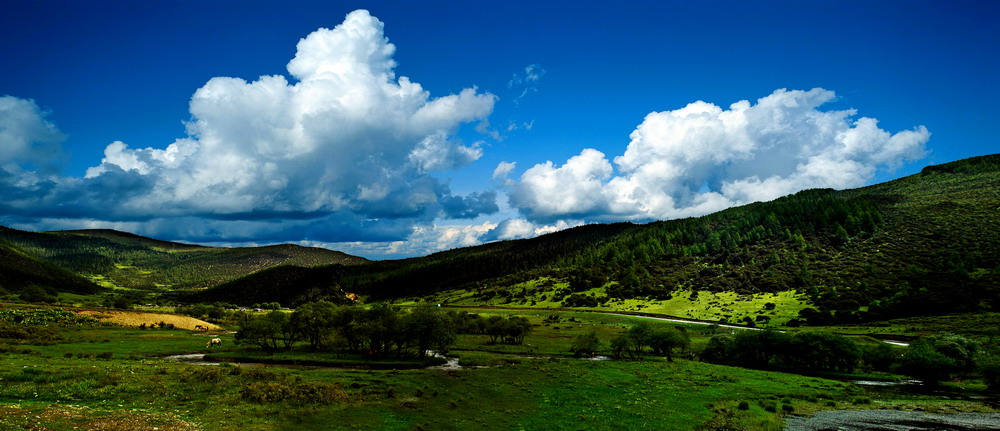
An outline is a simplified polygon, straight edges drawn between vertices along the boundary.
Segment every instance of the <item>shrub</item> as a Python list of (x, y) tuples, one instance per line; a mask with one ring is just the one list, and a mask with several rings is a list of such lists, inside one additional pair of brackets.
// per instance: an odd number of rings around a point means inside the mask
[(242, 399), (259, 403), (289, 402), (298, 403), (328, 404), (347, 400), (347, 396), (338, 386), (326, 383), (318, 382), (288, 381), (278, 382), (254, 382), (240, 390), (240, 395)]
[(894, 371), (917, 378), (929, 384), (933, 384), (950, 378), (952, 373), (963, 370), (965, 361), (968, 357), (968, 351), (961, 349), (952, 349), (959, 345), (949, 340), (943, 343), (938, 343), (936, 336), (915, 340), (907, 349), (905, 353), (895, 367)]
[(188, 376), (188, 381), (206, 383), (219, 383), (223, 378), (227, 371), (220, 367), (210, 366), (203, 366), (192, 369)]
[(789, 404), (782, 404), (781, 410), (784, 412), (790, 413), (794, 411), (794, 409), (793, 405)]
[(978, 371), (983, 378), (984, 382), (991, 391), (1000, 391), (1000, 356), (993, 354), (981, 354), (976, 357), (976, 366)]
[(737, 408), (740, 410), (749, 410), (750, 406), (749, 402), (745, 401), (742, 401), (739, 403)]
[(582, 334), (576, 337), (573, 342), (570, 350), (574, 355), (576, 357), (584, 356), (589, 357), (593, 356), (599, 349), (601, 343), (597, 336), (596, 331), (593, 330), (585, 334)]
[(599, 304), (598, 300), (592, 296), (576, 293), (575, 293), (565, 298), (562, 303), (564, 307), (597, 307)]
[(242, 374), (243, 377), (250, 380), (257, 380), (268, 381), (277, 380), (280, 376), (275, 372), (266, 368), (251, 368), (246, 370)]
[(19, 293), (20, 299), (26, 302), (34, 302), (53, 303), (58, 301), (56, 296), (40, 287), (32, 285), (25, 288)]

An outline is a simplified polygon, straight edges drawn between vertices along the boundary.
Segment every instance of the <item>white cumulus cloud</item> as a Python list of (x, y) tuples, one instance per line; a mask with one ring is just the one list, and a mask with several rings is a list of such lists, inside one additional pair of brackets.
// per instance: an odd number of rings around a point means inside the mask
[(41, 110), (34, 101), (8, 96), (0, 96), (0, 167), (10, 172), (33, 168), (44, 171), (52, 171), (64, 156), (60, 144), (66, 138), (55, 125), (44, 118), (48, 114)]
[(860, 186), (871, 180), (879, 169), (891, 169), (923, 157), (930, 134), (924, 126), (894, 133), (879, 129), (876, 119), (865, 117), (855, 118), (855, 110), (823, 111), (820, 106), (836, 98), (832, 91), (817, 88), (806, 91), (780, 89), (753, 104), (745, 100), (734, 103), (727, 109), (700, 100), (677, 110), (650, 113), (630, 135), (630, 143), (622, 155), (614, 158), (615, 172), (603, 153), (587, 148), (558, 168), (551, 162), (536, 165), (524, 172), (510, 194), (512, 204), (531, 219), (549, 221), (564, 219), (621, 220), (667, 219), (705, 214), (739, 204), (772, 199), (807, 188), (847, 188)]
[[(71, 215), (112, 221), (192, 217), (230, 222), (242, 220), (248, 237), (256, 227), (266, 234), (277, 228), (271, 223), (292, 220), (281, 225), (322, 241), (363, 238), (405, 238), (415, 225), (427, 224), (439, 216), (468, 217), (497, 211), (494, 192), (475, 193), (466, 197), (452, 195), (449, 186), (427, 173), (462, 167), (482, 157), (480, 143), (465, 147), (453, 138), (461, 124), (485, 120), (493, 110), (496, 96), (467, 87), (456, 94), (435, 97), (407, 77), (395, 75), (394, 47), (383, 33), (383, 23), (363, 10), (357, 10), (333, 29), (319, 29), (299, 41), (294, 58), (286, 65), (293, 82), (280, 75), (260, 77), (252, 81), (231, 77), (214, 77), (192, 95), (186, 136), (160, 148), (134, 148), (117, 141), (107, 146), (101, 164), (88, 169), (85, 178), (62, 178), (43, 193), (33, 192), (30, 200), (1, 204), (7, 212), (24, 214), (53, 211), (53, 207), (72, 208)], [(31, 129), (35, 140), (1, 137), (17, 144), (0, 147), (0, 163), (17, 158), (32, 162), (24, 156), (60, 137), (32, 104), (16, 111), (35, 115), (32, 123), (3, 112), (0, 121), (17, 121), (23, 128), (5, 127), (2, 133), (15, 134)], [(25, 105), (27, 100), (0, 98), (0, 110), (8, 104)]]
[(602, 152), (592, 149), (584, 149), (580, 154), (571, 158), (563, 166), (557, 166), (550, 162), (538, 164), (524, 172), (515, 186), (510, 196), (511, 201), (519, 210), (530, 218), (540, 219), (565, 218), (607, 212), (608, 199), (604, 196), (606, 181), (612, 176), (613, 168)]

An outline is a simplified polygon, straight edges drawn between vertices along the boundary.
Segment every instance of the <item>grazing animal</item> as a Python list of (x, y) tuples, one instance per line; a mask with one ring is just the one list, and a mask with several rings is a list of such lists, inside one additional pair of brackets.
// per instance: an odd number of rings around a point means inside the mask
[(222, 340), (219, 338), (214, 338), (210, 340), (209, 340), (206, 345), (206, 349), (207, 348), (217, 347), (215, 346), (221, 347), (222, 345)]
[(208, 331), (209, 328), (207, 326), (201, 325), (195, 325), (194, 329), (197, 331)]

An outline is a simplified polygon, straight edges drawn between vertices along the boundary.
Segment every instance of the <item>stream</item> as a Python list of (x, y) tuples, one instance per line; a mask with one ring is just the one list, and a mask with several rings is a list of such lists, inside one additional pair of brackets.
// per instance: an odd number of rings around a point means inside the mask
[[(195, 353), (193, 354), (183, 354), (166, 356), (162, 359), (194, 365), (218, 366), (222, 363), (205, 360), (206, 353)], [(334, 366), (305, 365), (271, 364), (260, 362), (229, 362), (235, 365), (243, 367), (273, 366), (285, 368), (318, 369), (348, 369), (353, 367), (347, 366), (338, 367)], [(431, 356), (446, 359), (446, 364), (423, 367), (423, 369), (438, 370), (457, 370), (471, 368), (485, 368), (480, 366), (470, 367), (464, 367), (459, 364), (460, 357), (447, 357), (433, 351)]]
[(197, 353), (195, 354), (190, 354), (172, 355), (164, 357), (163, 359), (172, 361), (185, 363), (193, 365), (214, 365), (216, 366), (222, 364), (219, 362), (214, 362), (204, 360), (205, 353)]

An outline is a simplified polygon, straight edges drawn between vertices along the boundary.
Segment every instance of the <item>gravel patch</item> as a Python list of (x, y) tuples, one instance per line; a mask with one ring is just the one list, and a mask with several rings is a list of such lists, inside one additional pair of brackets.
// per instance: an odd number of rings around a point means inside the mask
[(966, 431), (995, 430), (1000, 429), (1000, 413), (976, 413), (938, 414), (892, 410), (840, 410), (819, 412), (809, 417), (791, 417), (786, 420), (785, 431), (886, 431), (935, 430)]

